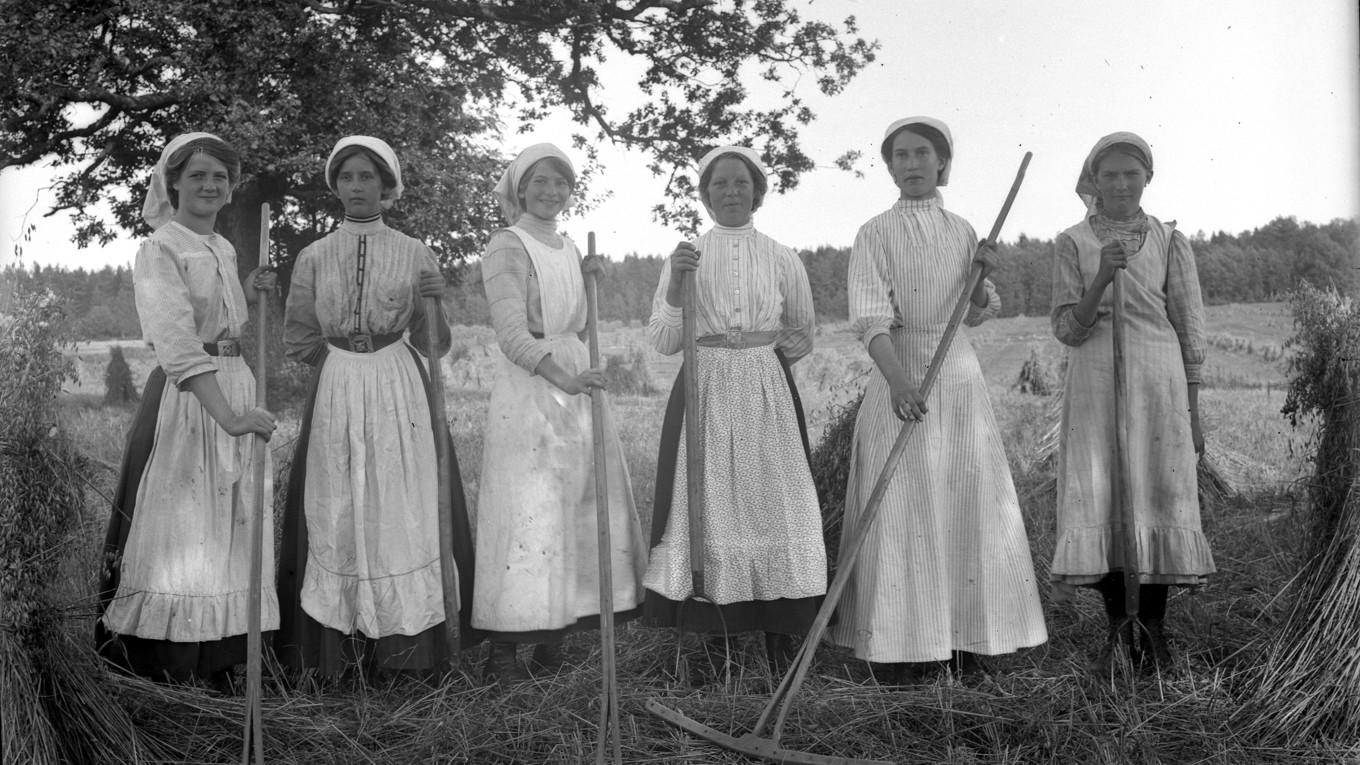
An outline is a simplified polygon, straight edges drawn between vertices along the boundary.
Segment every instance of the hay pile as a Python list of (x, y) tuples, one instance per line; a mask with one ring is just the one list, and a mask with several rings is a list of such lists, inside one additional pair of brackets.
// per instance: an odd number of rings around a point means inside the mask
[(135, 762), (160, 755), (160, 746), (137, 730), (104, 683), (104, 673), (89, 646), (76, 645), (62, 609), (49, 594), (59, 577), (64, 551), (71, 549), (83, 500), (83, 473), (88, 466), (55, 423), (55, 397), (73, 369), (62, 357), (57, 332), (63, 321), (59, 301), (51, 292), (14, 294), (10, 313), (0, 324), (0, 457), (0, 728), (4, 731), (0, 760), (6, 763), (92, 763)]
[(1295, 743), (1317, 739), (1355, 742), (1360, 739), (1360, 487), (1356, 487), (1360, 474), (1360, 304), (1333, 291), (1319, 291), (1304, 284), (1293, 297), (1297, 333), (1288, 344), (1295, 350), (1289, 365), (1293, 377), (1283, 412), (1294, 421), (1313, 414), (1321, 417), (1310, 497), (1312, 514), (1305, 567), (1298, 578), (1288, 617), (1266, 651), (1266, 658), (1235, 721), (1256, 729), (1264, 740)]

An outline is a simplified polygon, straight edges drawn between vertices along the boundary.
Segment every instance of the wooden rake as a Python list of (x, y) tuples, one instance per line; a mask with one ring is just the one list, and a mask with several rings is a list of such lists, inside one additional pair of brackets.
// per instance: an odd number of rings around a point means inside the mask
[[(604, 422), (604, 390), (591, 388), (593, 442), (600, 600), (600, 628), (602, 652), (602, 670), (600, 716), (596, 761), (600, 765), (606, 762), (606, 745), (612, 734), (613, 745), (610, 761), (616, 765), (622, 763), (619, 723), (615, 644), (612, 569), (612, 555), (607, 474), (607, 455)], [(587, 327), (589, 347), (589, 366), (596, 369), (601, 365), (598, 331), (597, 273), (591, 272), (585, 278), (587, 305)], [(588, 232), (588, 257), (596, 256), (595, 232)]]
[[(247, 687), (241, 765), (249, 765), (253, 748), (255, 765), (264, 765), (262, 721), (262, 652), (261, 613), (263, 553), (263, 520), (265, 503), (272, 500), (265, 493), (265, 461), (268, 445), (265, 439), (256, 434), (252, 454), (256, 493), (251, 536), (251, 554), (247, 620)], [(256, 406), (264, 409), (267, 404), (267, 359), (266, 346), (268, 311), (267, 295), (257, 294), (258, 319), (257, 323)], [(259, 260), (268, 264), (270, 248), (270, 205), (263, 202), (260, 212)]]
[[(904, 422), (849, 541), (835, 577), (788, 673), (773, 694), (752, 731), (740, 736), (733, 736), (697, 722), (680, 712), (667, 707), (654, 698), (647, 701), (647, 709), (664, 720), (724, 748), (772, 762), (800, 765), (892, 765), (888, 761), (860, 759), (810, 753), (782, 748), (779, 743), (793, 699), (804, 681), (816, 651), (882, 506), (882, 500), (915, 428), (915, 419)], [(982, 279), (982, 266), (975, 261), (929, 365), (920, 389), (922, 399), (928, 398), (967, 308), (971, 295)], [(980, 252), (994, 243), (1014, 201), (1032, 156), (1027, 151), (1000, 212), (989, 235), (977, 248)]]
[(430, 389), (428, 397), (431, 403), (437, 465), (438, 521), (439, 551), (444, 609), (444, 635), (450, 671), (458, 665), (460, 650), (460, 640), (458, 632), (459, 612), (459, 595), (457, 571), (453, 553), (453, 541), (454, 535), (450, 479), (451, 473), (451, 452), (448, 436), (441, 358), (438, 349), (438, 322), (443, 320), (439, 300), (428, 296), (425, 300), (427, 357), (429, 370), (428, 378)]

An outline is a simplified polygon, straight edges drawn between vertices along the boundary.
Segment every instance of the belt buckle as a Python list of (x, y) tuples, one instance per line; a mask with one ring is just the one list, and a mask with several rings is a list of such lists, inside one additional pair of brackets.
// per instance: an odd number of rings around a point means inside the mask
[(743, 331), (740, 327), (730, 328), (726, 329), (726, 344), (729, 348), (738, 349), (742, 348), (743, 338)]
[(360, 353), (373, 353), (373, 344), (371, 335), (364, 333), (351, 333), (348, 337), (351, 352)]
[(216, 342), (219, 357), (240, 357), (240, 349), (239, 342), (234, 339), (224, 339)]

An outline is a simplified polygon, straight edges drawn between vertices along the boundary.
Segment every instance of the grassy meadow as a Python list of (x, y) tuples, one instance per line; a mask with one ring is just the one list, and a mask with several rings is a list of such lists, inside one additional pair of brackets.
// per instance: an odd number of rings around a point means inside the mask
[[(829, 755), (869, 757), (904, 763), (1360, 763), (1356, 742), (1322, 741), (1294, 750), (1260, 744), (1249, 731), (1229, 724), (1251, 668), (1282, 617), (1287, 585), (1298, 569), (1312, 431), (1292, 428), (1279, 412), (1284, 402), (1283, 347), (1293, 328), (1286, 304), (1220, 305), (1209, 309), (1211, 357), (1201, 398), (1210, 458), (1238, 493), (1206, 503), (1203, 517), (1221, 571), (1201, 591), (1175, 591), (1167, 613), (1178, 665), (1164, 675), (1096, 679), (1085, 670), (1106, 630), (1097, 597), (1086, 592), (1068, 598), (1041, 585), (1051, 638), (1044, 646), (991, 660), (987, 678), (964, 685), (945, 677), (924, 685), (890, 689), (876, 687), (863, 664), (824, 645), (786, 726), (782, 746)], [(271, 763), (576, 763), (594, 760), (600, 661), (596, 632), (568, 640), (569, 667), (558, 676), (497, 688), (476, 680), (485, 647), (468, 650), (458, 672), (434, 687), (406, 679), (387, 686), (348, 681), (325, 689), (289, 690), (268, 681), (264, 724)], [(626, 763), (737, 763), (749, 761), (667, 726), (643, 709), (652, 696), (712, 727), (738, 735), (753, 725), (771, 689), (757, 639), (742, 644), (732, 683), (695, 689), (676, 683), (677, 655), (675, 633), (628, 624), (617, 632), (622, 743)], [(1040, 457), (1056, 412), (1051, 398), (1016, 391), (1021, 366), (1032, 360), (1055, 375), (1062, 354), (1043, 317), (991, 321), (971, 332), (1002, 427), (1041, 583), (1046, 581), (1054, 530), (1052, 467)], [(63, 588), (75, 638), (86, 641), (95, 612), (93, 587), (108, 502), (132, 409), (100, 405), (109, 343), (84, 344), (73, 352), (80, 377), (64, 400), (63, 422), (93, 462), (84, 526), (70, 546)], [(238, 762), (242, 699), (110, 676), (120, 698), (150, 732), (186, 762)], [(605, 354), (629, 358), (656, 392), (612, 398), (644, 528), (649, 523), (662, 409), (678, 362), (646, 350), (642, 328), (610, 325), (602, 333)], [(459, 328), (445, 368), (448, 410), (470, 506), (475, 510), (486, 405), (499, 354), (487, 328)], [(855, 397), (871, 367), (867, 355), (842, 323), (821, 328), (816, 353), (795, 366), (814, 442), (842, 405)], [(271, 445), (280, 477), (287, 468), (299, 417), (296, 404), (283, 410), (283, 424)], [(136, 341), (123, 344), (139, 388), (153, 362)], [(699, 644), (687, 636), (687, 653)]]

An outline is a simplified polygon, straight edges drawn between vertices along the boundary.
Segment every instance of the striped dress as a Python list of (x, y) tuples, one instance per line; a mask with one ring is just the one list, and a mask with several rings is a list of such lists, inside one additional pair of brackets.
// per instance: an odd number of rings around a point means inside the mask
[[(916, 428), (840, 604), (831, 639), (865, 660), (876, 662), (920, 662), (950, 659), (952, 650), (993, 656), (1040, 644), (1047, 638), (1027, 539), (1005, 453), (976, 356), (964, 328), (956, 337), (927, 403), (929, 411)], [(861, 227), (854, 242), (848, 274), (851, 323), (866, 345), (877, 336), (887, 334), (910, 379), (921, 382), (956, 300), (965, 285), (977, 236), (965, 220), (944, 210), (938, 197), (926, 201), (902, 200)], [(871, 376), (857, 420), (846, 501), (844, 544), (849, 540), (902, 424), (890, 411), (890, 389), (881, 372)], [(987, 308), (972, 306), (964, 324), (974, 326), (998, 312), (999, 300), (989, 282)]]

